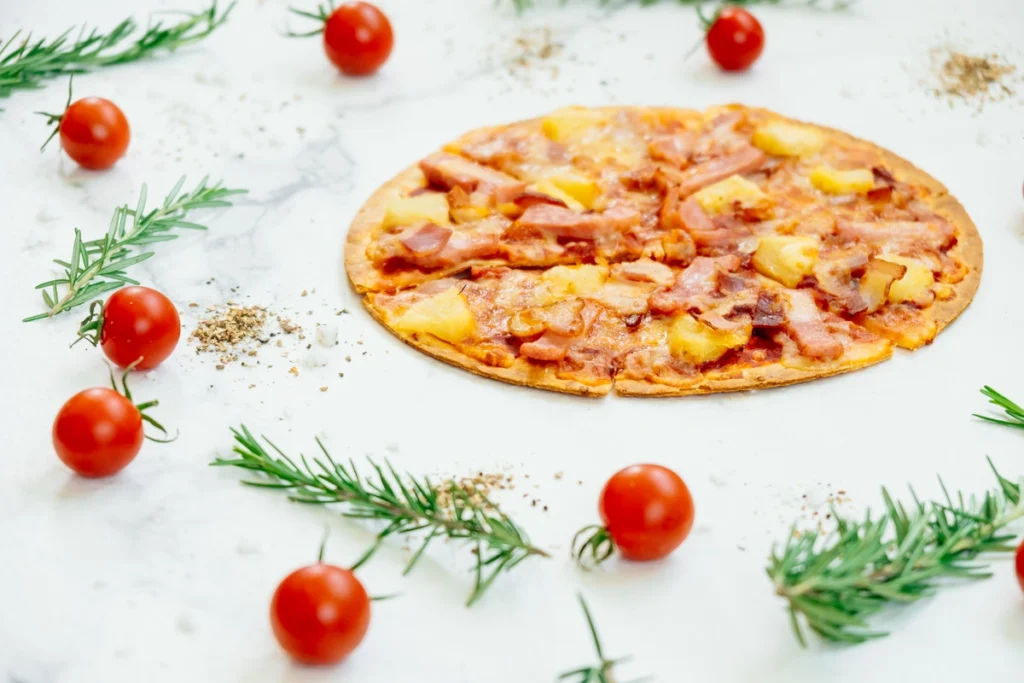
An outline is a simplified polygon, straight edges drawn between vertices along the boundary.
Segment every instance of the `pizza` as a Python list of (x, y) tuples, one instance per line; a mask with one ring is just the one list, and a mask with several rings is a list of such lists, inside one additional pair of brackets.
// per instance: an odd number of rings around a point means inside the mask
[(345, 260), (349, 278), (371, 314), (402, 340), (430, 355), (480, 375), (522, 385), (576, 394), (670, 396), (772, 387), (831, 376), (889, 359), (895, 346), (913, 350), (928, 343), (966, 308), (978, 287), (983, 264), (981, 237), (960, 203), (939, 182), (890, 151), (838, 131), (790, 119), (767, 110), (727, 104), (704, 111), (648, 107), (564, 108), (541, 118), (474, 130), (406, 169), (375, 192), (356, 215), (347, 238)]

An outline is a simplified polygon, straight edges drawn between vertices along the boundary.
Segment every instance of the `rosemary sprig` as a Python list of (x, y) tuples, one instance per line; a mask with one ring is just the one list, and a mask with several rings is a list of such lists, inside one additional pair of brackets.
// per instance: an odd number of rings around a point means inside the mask
[[(583, 596), (579, 593), (578, 598), (585, 615), (600, 663), (595, 666), (585, 666), (560, 674), (558, 680), (571, 680), (575, 683), (615, 683), (613, 676), (613, 670), (616, 665), (629, 660), (628, 656), (615, 659), (608, 659), (605, 655), (589, 608)], [(635, 679), (632, 683), (640, 683), (651, 678)]]
[(884, 488), (882, 492), (887, 511), (874, 521), (869, 511), (862, 521), (837, 519), (838, 529), (826, 536), (815, 532), (799, 535), (793, 532), (781, 552), (773, 551), (767, 570), (778, 594), (788, 601), (792, 627), (801, 645), (807, 645), (801, 620), (812, 630), (829, 640), (856, 645), (888, 634), (871, 629), (867, 619), (892, 603), (906, 604), (934, 594), (941, 579), (981, 579), (990, 576), (986, 566), (972, 561), (982, 553), (1012, 551), (1014, 535), (1005, 531), (1005, 526), (1024, 516), (1022, 497), (1023, 480), (1016, 484), (1001, 476), (989, 460), (999, 488), (986, 493), (980, 502), (972, 496), (966, 499), (961, 492), (952, 498), (943, 485), (944, 501), (921, 502), (911, 489), (913, 503), (906, 506), (893, 500)]
[(205, 38), (226, 21), (234, 6), (234, 1), (219, 15), (216, 0), (207, 8), (198, 12), (177, 12), (186, 16), (180, 22), (167, 26), (160, 22), (152, 23), (140, 37), (121, 49), (115, 49), (126, 41), (139, 28), (133, 18), (126, 18), (106, 34), (94, 28), (86, 35), (84, 26), (80, 29), (78, 37), (72, 40), (73, 27), (53, 39), (40, 39), (33, 41), (30, 34), (19, 42), (20, 30), (0, 46), (0, 98), (7, 98), (16, 90), (41, 88), (43, 81), (65, 75), (88, 72), (97, 68), (140, 60), (160, 51), (172, 51)]
[(453, 483), (449, 489), (440, 488), (424, 476), (401, 475), (388, 463), (383, 467), (372, 460), (368, 461), (376, 476), (361, 476), (353, 461), (346, 466), (335, 462), (320, 440), (316, 439), (323, 457), (314, 457), (311, 464), (303, 454), (299, 456), (300, 466), (267, 438), (262, 438), (278, 456), (269, 453), (243, 424), (239, 429), (232, 428), (237, 458), (215, 460), (211, 465), (238, 467), (265, 475), (268, 479), (242, 481), (247, 485), (288, 491), (290, 500), (310, 504), (345, 504), (341, 514), (350, 518), (386, 522), (387, 526), (378, 534), (375, 542), (353, 566), (353, 571), (365, 563), (388, 537), (426, 531), (425, 538), (405, 568), (405, 574), (412, 570), (433, 540), (443, 537), (471, 542), (475, 560), (474, 585), (466, 606), (476, 602), (500, 575), (532, 556), (549, 557), (548, 553), (530, 544), (526, 534), (491, 501), (476, 502), (467, 492)]
[(999, 419), (988, 416), (975, 413), (974, 416), (986, 421), (998, 424), (1019, 428), (1024, 428), (1024, 409), (1020, 406), (988, 385), (981, 388), (981, 393), (988, 398), (990, 403), (998, 407), (1003, 409), (1008, 419)]
[(115, 208), (106, 236), (90, 241), (83, 241), (80, 229), (75, 228), (75, 237), (69, 261), (53, 260), (64, 269), (64, 277), (45, 281), (34, 288), (40, 290), (48, 311), (23, 319), (27, 322), (48, 318), (87, 302), (99, 295), (125, 285), (140, 283), (126, 275), (124, 270), (153, 256), (151, 251), (130, 256), (132, 248), (176, 239), (178, 235), (171, 232), (174, 228), (204, 230), (206, 226), (185, 220), (188, 213), (196, 209), (232, 206), (227, 197), (247, 192), (247, 190), (223, 188), (219, 182), (210, 186), (206, 177), (190, 192), (179, 194), (185, 180), (183, 175), (159, 207), (146, 212), (147, 186), (143, 184), (136, 207), (132, 210), (126, 205)]

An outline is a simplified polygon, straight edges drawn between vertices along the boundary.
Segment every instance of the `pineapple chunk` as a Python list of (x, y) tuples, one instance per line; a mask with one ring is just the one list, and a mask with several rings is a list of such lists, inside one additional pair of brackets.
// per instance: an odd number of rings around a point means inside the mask
[(908, 257), (885, 254), (879, 259), (905, 267), (906, 271), (899, 279), (893, 282), (889, 290), (889, 301), (893, 303), (910, 302), (926, 304), (932, 300), (931, 288), (935, 283), (935, 278), (930, 268), (922, 262)]
[(672, 354), (696, 365), (701, 365), (718, 359), (731, 349), (744, 346), (751, 336), (751, 328), (734, 331), (723, 331), (717, 330), (696, 319), (692, 315), (685, 313), (674, 320), (669, 331), (669, 347)]
[(458, 223), (468, 223), (483, 219), (491, 213), (490, 207), (470, 205), (468, 206), (463, 206), (451, 209), (451, 215), (454, 221)]
[(532, 184), (528, 189), (541, 193), (550, 197), (564, 202), (567, 208), (576, 211), (583, 211), (585, 207), (582, 203), (559, 187), (552, 179), (545, 179)]
[(395, 321), (395, 329), (401, 332), (414, 333), (427, 333), (450, 343), (458, 343), (473, 335), (476, 329), (475, 319), (466, 299), (456, 286), (441, 293), (412, 305)]
[(583, 297), (599, 292), (608, 276), (608, 270), (607, 266), (589, 265), (578, 266), (556, 266), (549, 269), (542, 274), (542, 281), (546, 283), (548, 296), (543, 298), (550, 301), (556, 300), (569, 296), (579, 296)]
[(810, 181), (817, 189), (828, 194), (838, 195), (847, 194), (866, 193), (874, 187), (874, 176), (870, 169), (864, 168), (849, 170), (840, 170), (824, 165), (814, 169), (810, 176)]
[(386, 205), (383, 223), (385, 228), (410, 225), (425, 221), (432, 222), (442, 226), (449, 224), (449, 206), (446, 194), (429, 192), (412, 197), (401, 197), (390, 200)]
[(547, 180), (581, 204), (586, 209), (593, 209), (595, 201), (601, 192), (595, 180), (577, 172), (569, 170), (567, 171), (558, 171), (548, 176)]
[(607, 121), (606, 115), (593, 110), (581, 107), (568, 107), (555, 111), (542, 119), (542, 131), (549, 138), (557, 142), (566, 143), (579, 140), (587, 135), (591, 131)]
[(813, 235), (771, 235), (760, 238), (758, 247), (753, 256), (753, 264), (758, 272), (777, 281), (790, 288), (796, 287), (805, 276), (812, 273), (819, 257), (819, 239)]
[(772, 200), (754, 183), (739, 175), (733, 175), (725, 179), (702, 189), (693, 195), (705, 211), (712, 214), (719, 214), (731, 211), (734, 205), (747, 209), (762, 209), (770, 207)]
[(759, 127), (753, 134), (752, 141), (755, 146), (768, 153), (778, 156), (785, 156), (798, 157), (812, 154), (818, 151), (824, 145), (824, 137), (821, 132), (811, 127), (781, 122), (772, 122)]

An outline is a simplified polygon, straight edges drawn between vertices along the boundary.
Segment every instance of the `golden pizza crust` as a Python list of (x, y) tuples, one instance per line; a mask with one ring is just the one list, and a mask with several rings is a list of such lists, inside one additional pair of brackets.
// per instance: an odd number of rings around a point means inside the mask
[[(594, 386), (556, 376), (555, 369), (520, 358), (507, 368), (488, 365), (459, 351), (456, 347), (431, 336), (400, 333), (387, 323), (386, 316), (372, 301), (373, 292), (388, 291), (451, 275), (474, 265), (497, 264), (492, 261), (482, 261), (432, 273), (426, 278), (415, 274), (406, 280), (382, 277), (365, 254), (382, 219), (387, 201), (425, 185), (425, 179), (418, 165), (412, 165), (387, 182), (372, 195), (353, 220), (346, 243), (345, 263), (349, 278), (358, 293), (364, 294), (363, 303), (376, 319), (404, 342), (438, 359), (476, 374), (514, 384), (585, 396), (605, 396), (613, 386), (612, 381)], [(970, 303), (979, 285), (983, 266), (983, 246), (978, 230), (962, 206), (941, 183), (903, 158), (874, 144), (837, 130), (781, 116), (767, 110), (733, 104), (709, 109), (703, 114), (706, 119), (719, 112), (737, 109), (813, 127), (831, 138), (853, 143), (878, 153), (898, 180), (923, 186), (932, 192), (931, 209), (955, 225), (958, 243), (949, 253), (962, 261), (969, 270), (962, 281), (951, 285), (954, 295), (946, 300), (936, 300), (924, 313), (934, 320), (939, 332), (960, 315)], [(748, 368), (720, 377), (708, 376), (690, 385), (679, 387), (646, 380), (618, 379), (613, 382), (617, 393), (626, 396), (679, 396), (769, 388), (824, 378), (862, 368), (888, 359), (892, 353), (892, 346), (886, 341), (874, 355), (817, 364), (808, 368), (787, 367), (779, 363)], [(604, 107), (598, 109), (612, 114), (624, 110), (673, 113), (673, 107)], [(450, 143), (454, 145), (481, 131), (477, 129)]]
[(744, 368), (740, 377), (707, 378), (687, 386), (671, 386), (651, 381), (628, 379), (615, 379), (615, 392), (624, 396), (646, 396), (667, 397), (730, 392), (777, 387), (824, 378), (856, 370), (889, 359), (892, 354), (892, 344), (879, 343), (876, 355), (838, 363), (821, 363), (809, 368), (786, 367), (780, 363)]
[(563, 393), (597, 397), (607, 395), (612, 387), (612, 381), (596, 385), (590, 385), (580, 382), (557, 377), (554, 368), (531, 363), (523, 358), (518, 358), (513, 365), (507, 368), (488, 365), (463, 353), (448, 343), (429, 335), (404, 334), (397, 331), (387, 322), (386, 314), (373, 303), (372, 295), (363, 297), (363, 303), (372, 316), (405, 343), (437, 359), (481, 376), (493, 378), (512, 384), (545, 389)]

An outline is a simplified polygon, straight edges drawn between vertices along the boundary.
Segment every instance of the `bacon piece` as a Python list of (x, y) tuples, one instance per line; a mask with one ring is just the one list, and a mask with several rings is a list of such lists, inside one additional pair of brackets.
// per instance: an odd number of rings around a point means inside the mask
[(657, 160), (664, 161), (678, 167), (683, 167), (688, 164), (695, 142), (695, 136), (691, 133), (683, 132), (674, 134), (660, 135), (651, 140), (648, 146), (651, 157)]
[(859, 294), (865, 303), (864, 310), (868, 313), (873, 313), (885, 305), (892, 283), (902, 277), (906, 272), (906, 267), (898, 264), (880, 259), (872, 258), (868, 263), (865, 271), (860, 279)]
[(669, 287), (654, 291), (649, 300), (650, 309), (658, 313), (669, 314), (692, 309), (705, 310), (718, 289), (717, 273), (720, 269), (729, 272), (736, 271), (742, 262), (736, 254), (718, 257), (697, 257), (677, 278), (674, 284)]
[(879, 166), (874, 166), (872, 169), (873, 177), (878, 181), (889, 187), (894, 187), (897, 183), (896, 179), (886, 168)]
[(543, 235), (580, 240), (593, 240), (603, 234), (620, 231), (638, 222), (640, 217), (636, 212), (625, 207), (614, 207), (602, 213), (581, 213), (562, 207), (546, 204), (533, 204), (505, 233), (505, 237), (511, 239)]
[(869, 256), (867, 250), (863, 247), (855, 247), (837, 253), (833, 253), (816, 264), (814, 271), (818, 289), (828, 295), (833, 312), (855, 315), (865, 310), (868, 306), (860, 292), (855, 278), (867, 267)]
[(802, 355), (812, 358), (823, 359), (833, 359), (842, 355), (844, 349), (842, 343), (830, 333), (823, 320), (822, 313), (817, 307), (810, 293), (805, 290), (789, 290), (786, 294), (789, 302), (787, 318), (784, 324), (785, 330), (796, 343)]
[(585, 327), (585, 321), (582, 315), (585, 304), (585, 300), (574, 298), (541, 307), (533, 307), (518, 311), (509, 319), (508, 326), (509, 333), (516, 337), (531, 337), (547, 331), (562, 335), (573, 336), (579, 335)]
[[(565, 358), (575, 340), (586, 337), (600, 312), (600, 306), (589, 302), (583, 302), (583, 306), (579, 310), (580, 325), (571, 327), (562, 326), (557, 329), (547, 328), (537, 340), (521, 344), (520, 351), (523, 356), (537, 360), (546, 361), (560, 361)], [(575, 305), (570, 302), (559, 302), (566, 304)]]
[(759, 294), (753, 316), (752, 323), (755, 328), (770, 329), (780, 328), (787, 319), (783, 302), (777, 293), (762, 289)]
[(664, 255), (665, 261), (671, 263), (687, 264), (691, 262), (696, 255), (696, 246), (691, 236), (683, 230), (673, 230), (662, 236), (661, 245)]
[(566, 203), (562, 200), (536, 190), (526, 189), (517, 196), (514, 200), (516, 204), (522, 207), (527, 208), (536, 204), (550, 204), (567, 208)]
[(520, 354), (531, 359), (550, 362), (561, 361), (565, 356), (574, 337), (567, 336), (548, 331), (534, 341), (525, 343), (520, 346)]
[(719, 310), (713, 310), (703, 313), (699, 316), (700, 320), (716, 330), (724, 332), (744, 332), (749, 333), (751, 329), (751, 317), (747, 315), (741, 315), (735, 318), (726, 318)]
[(942, 218), (934, 217), (939, 220), (924, 221), (850, 222), (840, 221), (837, 233), (840, 240), (851, 242), (858, 242), (874, 247), (886, 247), (907, 250), (918, 248), (937, 250), (945, 249), (955, 243), (955, 235), (953, 226)]
[(708, 127), (695, 142), (694, 155), (703, 158), (718, 156), (735, 152), (749, 145), (749, 137), (741, 135), (737, 129), (746, 121), (746, 112), (736, 111), (724, 111), (710, 121)]
[(416, 257), (428, 256), (437, 253), (445, 247), (452, 235), (452, 229), (440, 226), (433, 223), (427, 223), (420, 226), (414, 226), (407, 229), (399, 235), (399, 241)]
[(755, 171), (763, 164), (766, 158), (762, 151), (748, 144), (745, 148), (731, 154), (713, 159), (691, 167), (682, 172), (678, 188), (681, 196), (685, 197), (705, 187), (735, 174), (741, 174)]
[(420, 161), (420, 168), (431, 183), (449, 190), (457, 186), (469, 192), (479, 189), (492, 193), (499, 202), (510, 202), (526, 188), (524, 183), (502, 172), (474, 162), (460, 156), (444, 152), (437, 152)]
[(609, 379), (613, 374), (613, 360), (610, 352), (606, 349), (590, 347), (570, 347), (562, 360), (559, 370), (559, 376), (569, 372), (578, 379), (581, 375), (603, 380)]
[(663, 286), (670, 286), (675, 278), (675, 274), (668, 266), (649, 259), (641, 259), (637, 261), (618, 263), (611, 266), (611, 277), (625, 281), (648, 282)]
[(631, 314), (623, 317), (623, 322), (629, 331), (632, 332), (639, 328), (639, 327), (646, 317), (644, 314)]
[(719, 249), (736, 247), (744, 238), (751, 236), (750, 230), (743, 222), (726, 217), (710, 218), (698, 202), (691, 197), (681, 201), (679, 191), (673, 187), (667, 194), (660, 213), (660, 226), (666, 230), (685, 230), (696, 248), (701, 247)]

